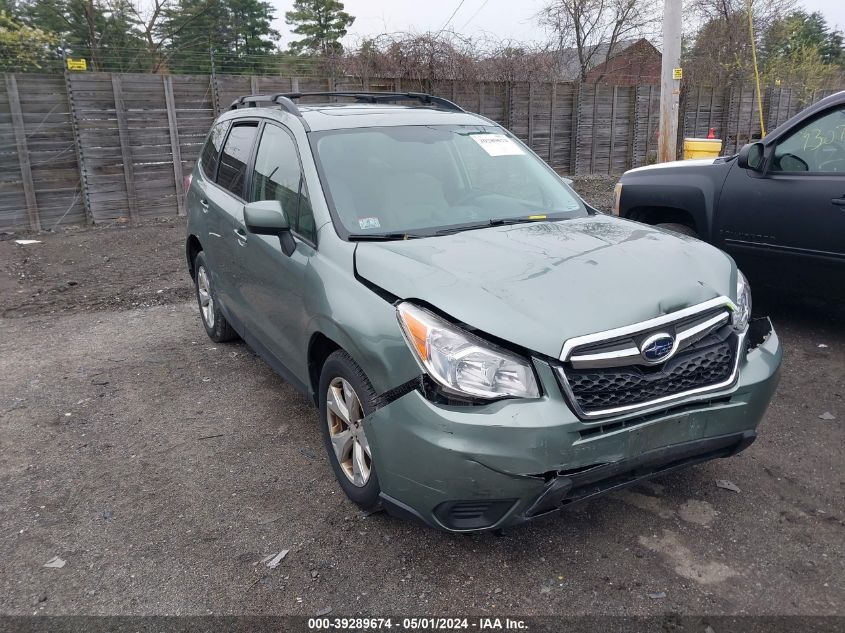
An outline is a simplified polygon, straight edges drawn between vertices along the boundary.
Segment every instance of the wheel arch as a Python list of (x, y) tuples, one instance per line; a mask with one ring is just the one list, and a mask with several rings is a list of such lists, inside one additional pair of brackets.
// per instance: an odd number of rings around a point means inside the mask
[(641, 222), (652, 225), (667, 223), (674, 223), (686, 225), (694, 230), (700, 235), (701, 230), (693, 213), (686, 209), (673, 206), (653, 205), (641, 205), (628, 210), (626, 217), (632, 220)]
[(318, 331), (313, 333), (309, 341), (307, 352), (307, 361), (309, 396), (315, 405), (319, 405), (318, 394), (318, 387), (322, 368), (329, 356), (336, 351), (344, 349), (338, 343), (321, 332)]
[[(359, 324), (365, 329), (347, 328), (332, 319), (318, 317), (312, 321), (306, 353), (307, 365), (307, 374), (306, 379), (310, 397), (318, 404), (318, 389), (321, 371), (326, 359), (332, 353), (338, 349), (346, 352), (365, 374), (379, 396), (411, 380), (419, 377), (421, 370), (396, 325), (396, 336), (388, 336), (386, 328), (379, 329), (376, 316), (372, 322)], [(356, 341), (378, 341), (379, 345), (360, 344)]]
[(188, 268), (191, 278), (194, 279), (195, 275), (194, 262), (198, 253), (204, 250), (200, 241), (195, 234), (190, 234), (186, 240), (186, 256)]

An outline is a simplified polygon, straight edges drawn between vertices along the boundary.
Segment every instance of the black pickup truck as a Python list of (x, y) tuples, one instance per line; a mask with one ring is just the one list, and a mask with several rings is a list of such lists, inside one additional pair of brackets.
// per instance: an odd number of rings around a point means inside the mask
[(760, 141), (744, 146), (737, 155), (712, 159), (673, 162), (638, 168), (626, 172), (617, 185), (614, 214), (700, 238), (731, 254), (750, 279), (806, 291), (845, 296), (845, 95), (844, 91), (825, 98), (799, 113), (775, 129)]

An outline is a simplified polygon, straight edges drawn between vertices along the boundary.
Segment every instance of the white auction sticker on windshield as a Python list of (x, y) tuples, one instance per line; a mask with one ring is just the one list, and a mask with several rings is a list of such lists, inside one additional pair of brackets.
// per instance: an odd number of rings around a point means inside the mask
[(503, 134), (471, 134), (471, 138), (477, 143), (491, 156), (524, 155), (525, 153), (521, 147), (510, 138)]

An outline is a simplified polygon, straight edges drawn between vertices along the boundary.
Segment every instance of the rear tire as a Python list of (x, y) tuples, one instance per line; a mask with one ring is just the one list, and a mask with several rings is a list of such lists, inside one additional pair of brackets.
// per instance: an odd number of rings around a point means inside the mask
[(324, 363), (319, 382), (319, 417), (326, 451), (337, 481), (349, 499), (368, 512), (381, 508), (379, 480), (361, 420), (375, 411), (376, 393), (364, 372), (344, 350), (338, 350), (331, 354)]
[(695, 229), (687, 225), (678, 223), (662, 223), (655, 225), (659, 228), (688, 236), (697, 238), (699, 237)]
[(201, 321), (207, 334), (211, 340), (217, 343), (221, 343), (237, 339), (238, 335), (225, 318), (221, 311), (211, 283), (212, 277), (204, 254), (201, 250), (196, 256), (194, 262), (194, 272), (195, 290), (200, 312)]

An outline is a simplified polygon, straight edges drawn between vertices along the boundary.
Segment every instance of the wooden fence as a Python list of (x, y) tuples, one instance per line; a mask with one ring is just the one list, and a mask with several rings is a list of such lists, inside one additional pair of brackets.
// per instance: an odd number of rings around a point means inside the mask
[[(49, 230), (65, 224), (128, 221), (185, 213), (182, 180), (193, 168), (206, 133), (215, 117), (240, 95), (267, 92), (362, 89), (430, 92), (451, 99), (469, 111), (477, 112), (507, 127), (562, 174), (615, 173), (656, 160), (659, 87), (653, 86), (619, 86), (566, 83), (528, 83), (336, 78), (295, 78), (231, 75), (167, 75), (100, 73), (68, 73), (64, 75), (6, 74), (0, 86), (0, 230)], [(711, 127), (724, 140), (723, 153), (730, 153), (760, 134), (754, 88), (741, 86), (734, 88), (685, 87), (682, 93), (679, 137), (705, 136)], [(788, 88), (766, 91), (764, 112), (769, 130), (799, 110), (802, 105)]]

